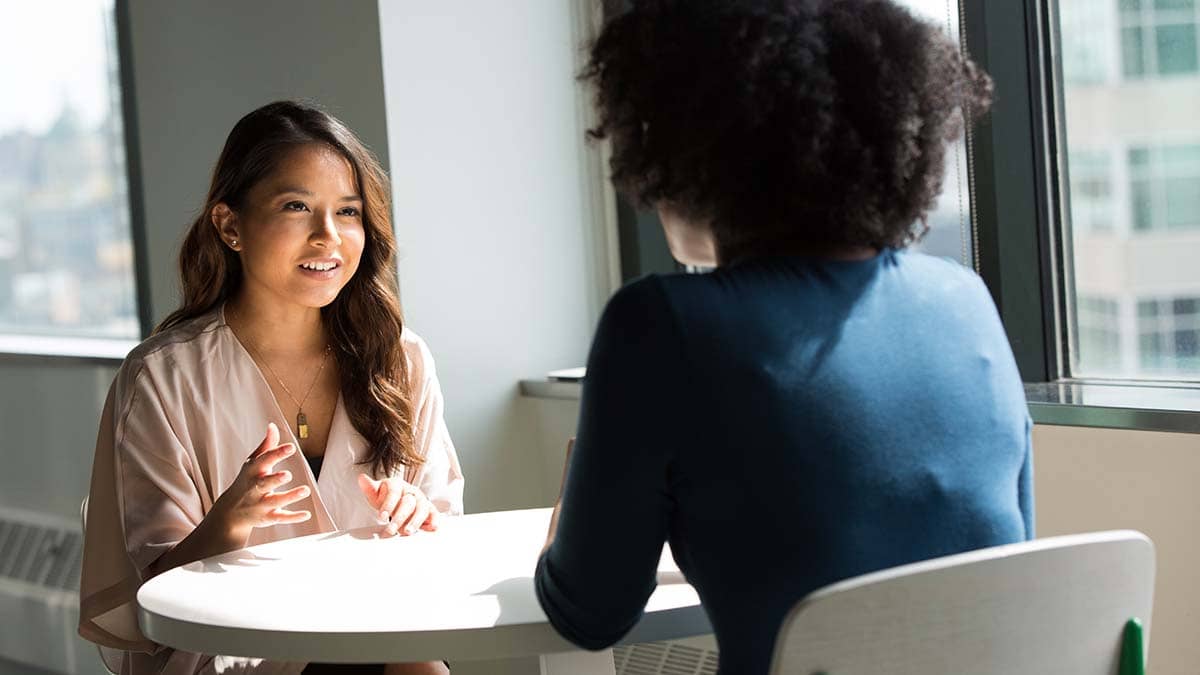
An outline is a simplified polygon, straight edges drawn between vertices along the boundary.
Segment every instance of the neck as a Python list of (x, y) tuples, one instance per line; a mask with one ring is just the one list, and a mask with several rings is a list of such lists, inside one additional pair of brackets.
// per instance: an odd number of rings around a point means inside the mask
[(754, 258), (773, 256), (797, 256), (832, 261), (861, 261), (873, 258), (879, 254), (881, 249), (870, 246), (854, 246), (850, 245), (819, 247), (809, 246), (793, 246), (783, 243), (766, 246), (745, 246), (732, 250), (728, 247), (718, 247), (718, 257), (719, 265), (726, 265)]
[(319, 309), (259, 300), (244, 290), (225, 304), (225, 320), (239, 337), (248, 338), (259, 353), (298, 356), (324, 351), (329, 342)]

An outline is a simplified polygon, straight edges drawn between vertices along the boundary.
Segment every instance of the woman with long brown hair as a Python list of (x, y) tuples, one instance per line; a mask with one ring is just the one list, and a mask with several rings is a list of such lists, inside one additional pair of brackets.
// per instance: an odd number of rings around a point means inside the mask
[[(187, 233), (179, 258), (184, 302), (125, 361), (112, 386), (101, 420), (91, 485), (81, 591), (81, 634), (93, 642), (123, 651), (124, 673), (221, 671), (231, 666), (266, 672), (301, 672), (304, 663), (272, 663), (172, 651), (148, 641), (138, 629), (132, 600), (140, 584), (156, 574), (194, 560), (264, 542), (327, 531), (381, 524), (389, 536), (436, 529), (440, 515), (462, 513), (463, 476), (442, 416), (442, 398), (431, 355), (422, 340), (403, 325), (396, 289), (394, 240), (386, 175), (368, 149), (340, 121), (315, 107), (279, 101), (249, 113), (234, 126), (217, 163), (205, 207)], [(388, 665), (389, 672), (445, 673), (443, 663)]]

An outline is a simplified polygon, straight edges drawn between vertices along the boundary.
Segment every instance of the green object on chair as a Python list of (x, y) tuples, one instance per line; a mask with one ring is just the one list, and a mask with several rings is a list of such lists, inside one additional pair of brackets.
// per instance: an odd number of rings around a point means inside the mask
[(1145, 675), (1145, 666), (1143, 628), (1141, 621), (1137, 618), (1132, 618), (1125, 624), (1120, 662), (1119, 675)]

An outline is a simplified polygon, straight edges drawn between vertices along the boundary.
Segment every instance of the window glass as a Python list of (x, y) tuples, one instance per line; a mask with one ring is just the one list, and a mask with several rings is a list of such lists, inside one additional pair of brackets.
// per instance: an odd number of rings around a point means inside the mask
[[(1070, 190), (1067, 211), (1072, 260), (1068, 321), (1071, 348), (1069, 374), (1076, 377), (1200, 380), (1200, 266), (1193, 261), (1200, 260), (1200, 114), (1200, 62), (1196, 41), (1200, 10), (1195, 0), (1059, 0), (1065, 144), (1059, 151), (1065, 157)], [(1084, 45), (1094, 61), (1111, 64), (1104, 77), (1095, 77), (1096, 66), (1070, 57)]]
[(1197, 57), (1196, 24), (1189, 23), (1179, 25), (1159, 26), (1156, 31), (1156, 56), (1159, 66), (1159, 72), (1163, 74), (1183, 73), (1194, 72), (1197, 68)]
[[(927, 223), (929, 230), (923, 239), (912, 248), (933, 255), (954, 259), (967, 267), (974, 267), (974, 258), (971, 223), (971, 197), (969, 187), (967, 150), (965, 143), (960, 140), (949, 147), (945, 161), (945, 170), (940, 197), (935, 208), (928, 216)], [(960, 43), (958, 3), (948, 3), (943, 0), (897, 0), (898, 4), (908, 7), (913, 13), (940, 26), (956, 43)]]
[(139, 337), (128, 202), (113, 0), (47, 0), (6, 5), (4, 27), (0, 29), (0, 90), (9, 93), (9, 104), (0, 106), (0, 334), (135, 339)]
[(1188, 378), (1200, 369), (1200, 297), (1164, 298), (1138, 300), (1138, 364), (1147, 374), (1169, 378)]
[[(1197, 43), (1197, 8), (1194, 0), (1164, 0), (1144, 1), (1118, 0), (1117, 11), (1120, 26), (1101, 30), (1100, 34), (1119, 29), (1123, 75), (1132, 78), (1166, 76), (1195, 73), (1200, 67), (1200, 54)], [(1106, 3), (1111, 0), (1063, 0), (1061, 15), (1070, 16), (1077, 12), (1099, 16), (1108, 14)], [(1064, 53), (1069, 53), (1074, 43), (1096, 41), (1096, 34), (1080, 34), (1077, 24), (1069, 24), (1064, 21), (1062, 35)], [(1077, 69), (1064, 56), (1064, 68)]]
[(1111, 232), (1114, 226), (1112, 172), (1111, 167), (1112, 159), (1108, 151), (1083, 149), (1072, 152), (1070, 159), (1071, 168), (1070, 181), (1072, 203), (1074, 207), (1073, 225), (1078, 229), (1096, 232)]

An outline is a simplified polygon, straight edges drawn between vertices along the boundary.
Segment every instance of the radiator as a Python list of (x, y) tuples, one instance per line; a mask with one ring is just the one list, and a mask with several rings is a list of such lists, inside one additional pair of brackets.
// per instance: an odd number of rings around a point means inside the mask
[(104, 673), (95, 647), (77, 636), (79, 579), (82, 554), (82, 539), (79, 522), (42, 514), (0, 507), (0, 658), (70, 675)]
[(715, 640), (709, 635), (681, 640), (638, 644), (618, 647), (613, 649), (615, 667), (617, 675), (715, 675), (717, 670), (718, 654)]

